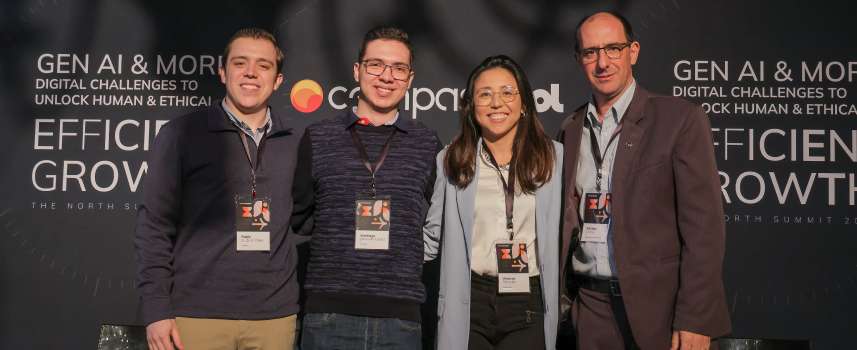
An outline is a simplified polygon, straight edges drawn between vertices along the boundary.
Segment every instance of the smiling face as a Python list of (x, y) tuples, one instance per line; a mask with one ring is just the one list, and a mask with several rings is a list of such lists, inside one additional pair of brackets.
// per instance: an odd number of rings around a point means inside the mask
[(234, 40), (231, 44), (229, 53), (225, 65), (219, 69), (220, 80), (226, 87), (227, 93), (225, 101), (227, 106), (234, 112), (244, 115), (253, 115), (265, 111), (267, 107), (267, 102), (271, 95), (282, 83), (283, 77), (277, 70), (277, 54), (273, 43), (267, 40), (243, 37)]
[[(493, 142), (504, 140), (510, 141), (514, 139), (518, 123), (521, 118), (522, 104), (518, 85), (514, 76), (510, 71), (504, 68), (496, 67), (484, 71), (474, 80), (473, 93), (474, 113), (483, 137)], [(481, 99), (487, 102), (487, 106), (477, 102)], [(507, 95), (509, 90), (515, 93), (511, 96)], [(503, 90), (507, 91), (505, 100)], [(486, 94), (490, 94), (489, 98)]]
[[(397, 109), (398, 105), (402, 100), (413, 79), (413, 71), (403, 80), (398, 80), (393, 77), (393, 66), (411, 66), (411, 52), (405, 44), (396, 40), (378, 39), (368, 42), (361, 62), (356, 62), (353, 67), (354, 78), (359, 84), (361, 93), (358, 103), (358, 110), (365, 110), (371, 113), (380, 114), (386, 114)], [(381, 74), (376, 76), (368, 73), (365, 65), (366, 61), (379, 62), (386, 66)]]
[[(634, 42), (628, 47), (623, 49), (618, 59), (610, 59), (603, 50), (599, 50), (597, 59), (593, 62), (583, 63), (582, 59), (578, 61), (584, 73), (592, 88), (594, 97), (599, 106), (604, 103), (611, 105), (633, 80), (632, 66), (636, 63), (640, 48), (639, 43)], [(628, 41), (622, 24), (619, 19), (609, 14), (603, 13), (593, 16), (581, 25), (578, 35), (579, 45), (581, 50), (605, 47), (609, 45), (622, 44)]]

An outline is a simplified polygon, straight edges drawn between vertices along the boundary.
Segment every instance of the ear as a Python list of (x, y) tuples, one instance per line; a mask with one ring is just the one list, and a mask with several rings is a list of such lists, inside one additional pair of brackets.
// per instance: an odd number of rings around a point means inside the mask
[(220, 77), (221, 83), (226, 84), (226, 75), (225, 68), (222, 66), (221, 65), (218, 69), (218, 73)]
[(284, 79), (284, 77), (282, 73), (278, 73), (275, 79), (273, 90), (276, 91), (282, 83)]
[(353, 66), (353, 75), (354, 81), (358, 83), (359, 85), (359, 78), (360, 64), (359, 62), (355, 62)]
[(639, 42), (635, 41), (629, 46), (630, 57), (632, 66), (633, 65), (635, 65), (637, 61), (640, 49), (640, 45)]

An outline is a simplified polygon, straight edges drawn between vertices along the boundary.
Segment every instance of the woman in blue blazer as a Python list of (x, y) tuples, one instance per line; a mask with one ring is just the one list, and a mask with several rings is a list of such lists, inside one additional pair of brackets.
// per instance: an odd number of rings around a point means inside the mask
[(461, 103), (461, 132), (437, 157), (438, 175), (424, 230), (426, 261), (441, 255), (441, 276), (438, 307), (437, 349), (554, 349), (559, 321), (559, 241), (562, 146), (546, 136), (537, 116), (532, 90), (521, 68), (510, 58), (502, 55), (487, 58), (471, 73)]

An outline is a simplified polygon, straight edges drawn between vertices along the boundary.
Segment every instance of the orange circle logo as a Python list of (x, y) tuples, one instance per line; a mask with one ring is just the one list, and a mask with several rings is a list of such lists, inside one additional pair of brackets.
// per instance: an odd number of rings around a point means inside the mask
[(291, 103), (295, 109), (303, 113), (310, 113), (315, 111), (321, 106), (323, 99), (323, 95), (321, 86), (316, 81), (305, 79), (297, 82), (292, 88), (290, 94)]

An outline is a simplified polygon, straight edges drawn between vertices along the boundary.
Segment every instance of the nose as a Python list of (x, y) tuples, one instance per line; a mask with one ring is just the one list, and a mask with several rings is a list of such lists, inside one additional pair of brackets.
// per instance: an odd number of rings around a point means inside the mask
[(504, 101), (502, 99), (501, 93), (492, 93), (491, 98), (491, 102), (490, 106), (493, 108), (499, 108), (503, 106), (504, 105)]
[(250, 63), (252, 64), (247, 64), (245, 72), (245, 75), (251, 77), (256, 77), (257, 75), (258, 67), (254, 64)]
[(596, 61), (598, 68), (602, 70), (606, 69), (609, 65), (610, 64), (610, 60), (606, 53), (603, 49), (597, 51), (597, 61)]
[(382, 81), (387, 82), (392, 82), (394, 79), (392, 75), (392, 67), (388, 65), (387, 64), (379, 77)]

